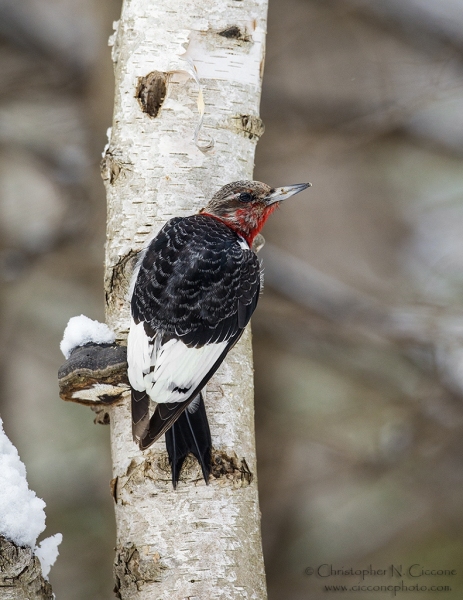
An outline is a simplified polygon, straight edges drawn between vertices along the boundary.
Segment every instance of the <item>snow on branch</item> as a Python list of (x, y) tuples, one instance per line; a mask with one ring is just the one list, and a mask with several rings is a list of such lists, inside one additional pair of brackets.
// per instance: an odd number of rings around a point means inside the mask
[(36, 544), (38, 536), (45, 530), (45, 502), (36, 496), (35, 492), (30, 490), (27, 482), (25, 465), (21, 461), (17, 450), (4, 432), (2, 420), (0, 418), (0, 535), (22, 548), (29, 547), (41, 563), (43, 577), (47, 578), (51, 567), (54, 563), (58, 555), (58, 547), (62, 540), (62, 534), (56, 534), (43, 540), (38, 547)]
[(115, 333), (105, 324), (91, 319), (83, 315), (72, 317), (69, 321), (64, 332), (63, 338), (60, 344), (60, 349), (67, 360), (72, 351), (76, 348), (84, 345), (88, 343), (103, 344), (112, 344), (115, 340)]

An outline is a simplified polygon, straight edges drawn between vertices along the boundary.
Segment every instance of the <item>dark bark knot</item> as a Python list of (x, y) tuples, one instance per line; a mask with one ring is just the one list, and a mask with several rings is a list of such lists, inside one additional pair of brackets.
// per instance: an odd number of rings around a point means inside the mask
[(163, 573), (167, 568), (158, 552), (152, 552), (147, 548), (139, 549), (133, 544), (127, 544), (126, 546), (116, 548), (116, 556), (114, 564), (115, 585), (114, 592), (117, 598), (122, 599), (133, 595), (142, 588), (144, 584), (158, 582), (162, 581)]
[(127, 176), (132, 170), (132, 165), (131, 163), (116, 156), (109, 150), (107, 150), (100, 163), (100, 170), (103, 180), (108, 181), (113, 186), (122, 175)]
[(235, 484), (239, 482), (239, 487), (246, 487), (253, 481), (253, 475), (249, 468), (245, 459), (243, 458), (239, 459), (235, 454), (228, 454), (222, 451), (213, 451), (212, 458), (212, 477), (216, 479), (223, 479), (233, 481)]
[[(167, 452), (149, 452), (145, 459), (132, 459), (125, 473), (111, 481), (110, 486), (112, 496), (115, 502), (123, 504), (131, 502), (130, 498), (133, 493), (138, 493), (139, 489), (149, 480), (158, 485), (171, 487), (171, 468), (168, 457)], [(254, 477), (244, 457), (239, 458), (235, 452), (212, 449), (211, 472), (209, 485), (226, 485), (236, 489), (249, 486), (252, 482)], [(181, 471), (180, 480), (181, 485), (189, 484), (198, 485), (203, 485), (203, 479), (197, 460), (190, 455), (186, 459)]]
[(231, 118), (231, 124), (233, 129), (251, 140), (255, 139), (258, 140), (263, 135), (265, 128), (263, 121), (258, 116), (252, 115), (236, 115)]
[(139, 78), (135, 96), (138, 100), (143, 112), (147, 113), (150, 117), (155, 118), (159, 112), (167, 93), (167, 88), (168, 74), (164, 72), (154, 71), (145, 76)]
[(238, 26), (234, 25), (228, 27), (217, 34), (228, 39), (233, 39), (245, 42), (251, 42), (251, 37), (247, 34), (246, 30), (242, 31)]
[(120, 258), (111, 271), (105, 282), (105, 297), (107, 305), (112, 309), (120, 309), (125, 306), (127, 294), (130, 286), (131, 278), (139, 256), (139, 251), (130, 250), (127, 254)]

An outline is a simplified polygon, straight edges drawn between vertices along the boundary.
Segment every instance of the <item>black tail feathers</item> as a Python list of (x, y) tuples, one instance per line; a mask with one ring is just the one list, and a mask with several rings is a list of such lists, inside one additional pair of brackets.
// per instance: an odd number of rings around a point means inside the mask
[(197, 408), (192, 412), (186, 409), (165, 434), (166, 446), (172, 471), (172, 482), (175, 489), (179, 480), (180, 472), (183, 464), (186, 458), (189, 453), (193, 454), (200, 464), (205, 482), (208, 483), (211, 467), (211, 436), (203, 399), (200, 393), (198, 403), (196, 398), (191, 404), (192, 407), (197, 404)]
[(149, 426), (149, 411), (150, 399), (148, 395), (145, 391), (138, 391), (132, 388), (131, 393), (132, 430), (134, 441), (138, 441), (145, 436)]

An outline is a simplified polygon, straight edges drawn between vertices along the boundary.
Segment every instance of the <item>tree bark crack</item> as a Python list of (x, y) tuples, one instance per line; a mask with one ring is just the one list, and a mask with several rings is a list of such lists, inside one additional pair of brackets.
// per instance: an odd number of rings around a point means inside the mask
[(2, 536), (0, 536), (0, 589), (3, 590), (1, 594), (2, 600), (53, 600), (53, 595), (50, 583), (42, 577), (40, 561), (33, 553), (32, 549), (28, 547), (19, 547)]

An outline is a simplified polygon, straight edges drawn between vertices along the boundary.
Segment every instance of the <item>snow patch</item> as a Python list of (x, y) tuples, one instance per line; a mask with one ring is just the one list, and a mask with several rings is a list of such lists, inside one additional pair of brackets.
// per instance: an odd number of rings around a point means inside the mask
[(110, 344), (115, 341), (115, 333), (105, 324), (91, 319), (83, 315), (79, 315), (71, 318), (66, 326), (62, 340), (60, 344), (60, 349), (67, 360), (71, 353), (75, 348), (91, 342), (98, 344), (102, 344), (106, 343)]
[(109, 149), (111, 141), (112, 130), (112, 126), (107, 129), (106, 136), (107, 134), (107, 142), (102, 152), (102, 156), (103, 158), (105, 157), (106, 153)]
[(62, 541), (63, 537), (62, 534), (58, 533), (43, 540), (35, 550), (35, 555), (39, 558), (41, 565), (43, 577), (47, 579), (51, 568), (54, 564), (59, 554), (58, 547)]
[(28, 486), (25, 466), (21, 461), (17, 450), (4, 432), (2, 419), (0, 417), (0, 534), (18, 546), (27, 546), (32, 549), (41, 562), (43, 578), (47, 578), (50, 571), (58, 555), (58, 546), (62, 540), (62, 534), (58, 533), (45, 539), (36, 547), (37, 537), (45, 530), (45, 502), (37, 496)]
[(115, 45), (119, 27), (119, 20), (115, 21), (114, 20), (112, 26), (113, 28), (113, 33), (109, 36), (108, 41), (108, 45), (109, 47), (113, 47)]
[(8, 438), (3, 430), (2, 420), (0, 418), (0, 534), (20, 546), (28, 546), (34, 549), (38, 535), (45, 530), (45, 502), (36, 496), (35, 492), (29, 489), (26, 477), (26, 469), (19, 457), (17, 450)]

